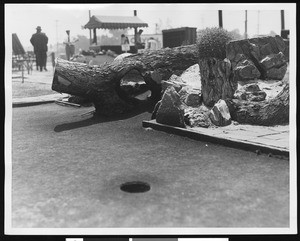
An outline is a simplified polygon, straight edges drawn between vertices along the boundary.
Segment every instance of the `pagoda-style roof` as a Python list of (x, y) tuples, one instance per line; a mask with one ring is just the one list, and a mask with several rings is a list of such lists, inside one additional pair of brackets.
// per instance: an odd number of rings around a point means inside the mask
[(93, 15), (90, 19), (88, 23), (83, 27), (85, 28), (92, 29), (96, 28), (105, 29), (118, 29), (135, 28), (148, 27), (148, 24), (144, 22), (136, 16), (105, 16)]

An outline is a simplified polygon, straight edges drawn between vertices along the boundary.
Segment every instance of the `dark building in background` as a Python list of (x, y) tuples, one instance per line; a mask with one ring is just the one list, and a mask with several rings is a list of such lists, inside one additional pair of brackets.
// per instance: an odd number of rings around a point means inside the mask
[(196, 42), (197, 35), (196, 32), (196, 28), (184, 27), (183, 28), (179, 28), (164, 30), (162, 30), (163, 40), (163, 46), (164, 48), (169, 47), (171, 48), (174, 47), (186, 45), (195, 44)]

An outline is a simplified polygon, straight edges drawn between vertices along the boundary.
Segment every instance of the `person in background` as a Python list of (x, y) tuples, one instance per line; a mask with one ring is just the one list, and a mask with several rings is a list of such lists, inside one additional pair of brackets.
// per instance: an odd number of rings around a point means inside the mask
[(121, 36), (121, 45), (125, 44), (125, 41), (126, 37), (123, 33)]
[(38, 31), (34, 34), (33, 34), (30, 40), (30, 41), (34, 48), (34, 52), (36, 57), (37, 68), (40, 68), (40, 71), (44, 70), (47, 71), (46, 65), (47, 59), (47, 54), (48, 48), (47, 46), (48, 42), (48, 38), (45, 33), (42, 33), (41, 30), (42, 30), (40, 26), (39, 26), (35, 29)]
[(129, 41), (128, 37), (123, 34), (121, 36), (121, 46), (122, 52), (126, 52), (127, 53), (130, 49)]
[(141, 40), (141, 35), (143, 31), (143, 30), (140, 29), (137, 33), (135, 37), (135, 47), (137, 52), (138, 50), (139, 49), (143, 49), (144, 47)]
[(148, 39), (148, 44), (147, 49), (152, 50), (157, 50), (158, 48), (158, 42), (152, 37), (150, 37), (149, 41)]

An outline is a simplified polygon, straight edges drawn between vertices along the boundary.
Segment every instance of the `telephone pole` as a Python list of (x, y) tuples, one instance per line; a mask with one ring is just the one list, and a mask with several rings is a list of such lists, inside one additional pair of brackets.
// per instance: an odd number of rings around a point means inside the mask
[(57, 41), (56, 46), (56, 52), (58, 57), (58, 20), (54, 20), (56, 21), (56, 43)]
[(285, 21), (284, 14), (284, 10), (281, 10), (281, 30), (284, 30), (285, 28)]
[(257, 22), (257, 35), (259, 35), (259, 26), (260, 16), (260, 12), (258, 9)]
[[(89, 30), (89, 34), (90, 42), (90, 46), (92, 43), (91, 30), (90, 28)], [(89, 10), (89, 21), (91, 18), (91, 10)]]
[(247, 30), (247, 10), (245, 10), (245, 39), (249, 38), (248, 37)]
[(223, 28), (223, 21), (222, 14), (222, 10), (220, 10), (218, 11), (219, 21), (219, 28)]

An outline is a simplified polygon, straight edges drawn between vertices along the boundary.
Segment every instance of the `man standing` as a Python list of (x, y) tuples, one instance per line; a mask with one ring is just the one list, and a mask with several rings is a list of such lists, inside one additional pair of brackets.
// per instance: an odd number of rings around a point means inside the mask
[(46, 65), (47, 57), (47, 52), (48, 48), (47, 46), (48, 42), (48, 38), (45, 33), (42, 33), (41, 30), (42, 30), (40, 26), (39, 26), (35, 29), (38, 31), (34, 34), (33, 34), (30, 40), (30, 41), (34, 48), (34, 51), (36, 58), (37, 67), (39, 67), (41, 72), (44, 68), (45, 71), (47, 71)]
[(136, 52), (138, 52), (138, 49), (143, 49), (144, 47), (144, 46), (141, 39), (141, 35), (143, 31), (141, 28), (136, 34), (135, 39), (135, 44)]

